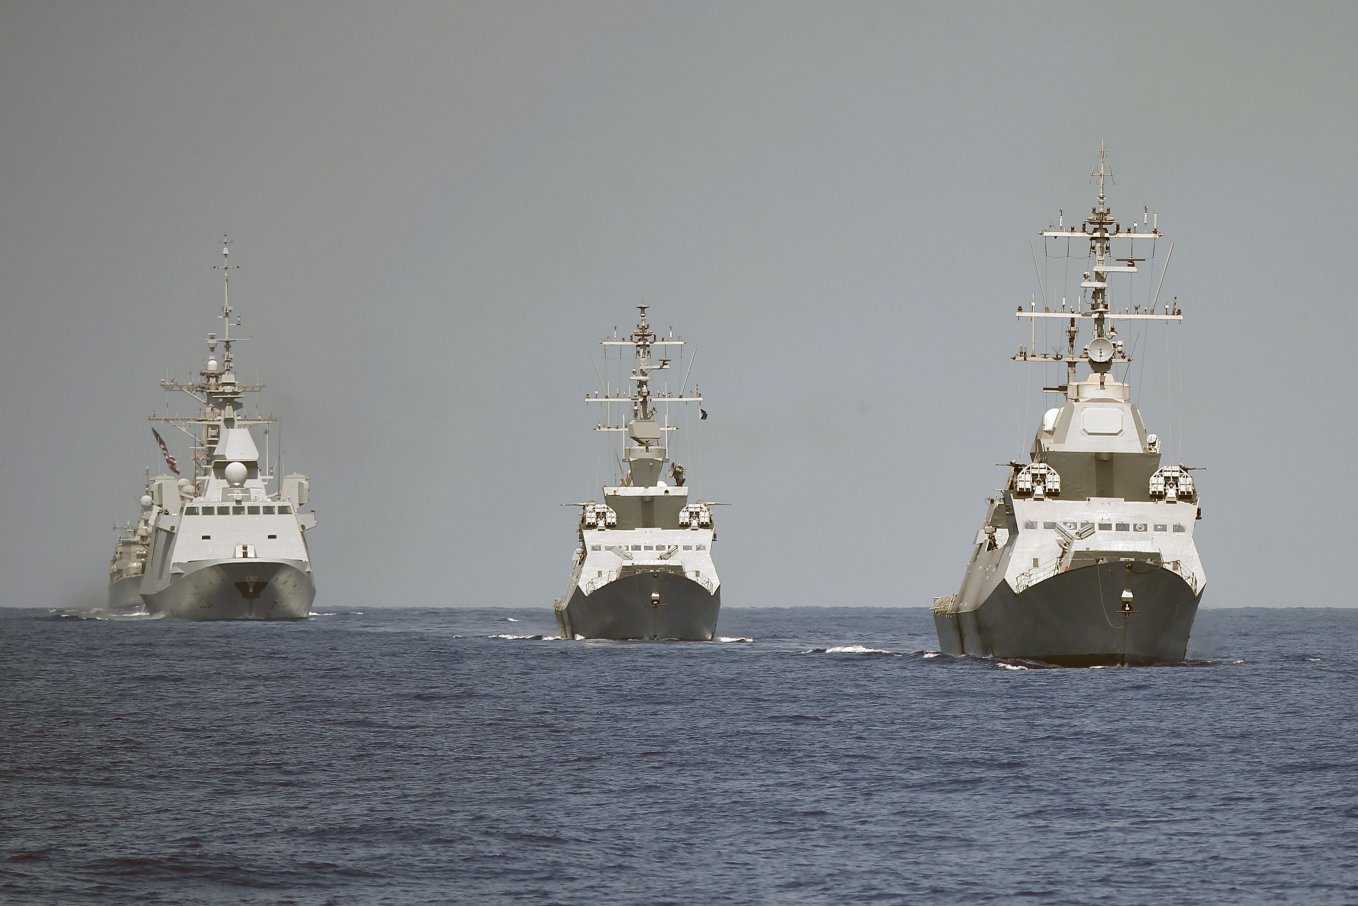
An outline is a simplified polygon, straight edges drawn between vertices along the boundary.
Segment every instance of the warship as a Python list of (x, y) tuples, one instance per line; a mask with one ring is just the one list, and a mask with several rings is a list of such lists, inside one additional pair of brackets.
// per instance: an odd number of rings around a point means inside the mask
[[(685, 344), (670, 332), (660, 339), (647, 323), (647, 306), (640, 305), (638, 323), (629, 336), (614, 335), (601, 341), (604, 347), (632, 347), (636, 364), (630, 369), (631, 394), (615, 395), (608, 387), (585, 398), (587, 402), (605, 404), (605, 419), (594, 430), (627, 434), (621, 462), (626, 471), (618, 485), (603, 487), (603, 502), (579, 502), (578, 543), (566, 592), (554, 605), (563, 638), (708, 640), (714, 639), (720, 607), (720, 586), (711, 555), (716, 533), (710, 502), (690, 501), (684, 466), (669, 460), (666, 435), (678, 428), (669, 424), (668, 409), (674, 403), (702, 403), (703, 397), (696, 387), (691, 395), (652, 392), (651, 375), (670, 367), (671, 358), (653, 360), (651, 356)], [(630, 418), (625, 425), (613, 425), (611, 404), (630, 405)], [(662, 479), (668, 462), (671, 484)], [(664, 406), (666, 417), (660, 420), (657, 406)]]
[[(315, 526), (315, 513), (301, 509), (308, 503), (309, 481), (303, 474), (285, 475), (279, 493), (270, 493), (268, 455), (262, 460), (249, 428), (276, 422), (274, 416), (244, 416), (243, 394), (261, 390), (263, 385), (241, 383), (235, 371), (232, 328), (241, 324), (240, 316), (234, 316), (229, 293), (229, 243), (223, 246), (222, 359), (217, 360), (218, 335), (207, 335), (208, 358), (196, 381), (161, 381), (163, 389), (189, 394), (202, 408), (196, 417), (151, 416), (151, 421), (172, 425), (193, 439), (193, 478), (158, 475), (149, 481), (151, 543), (139, 592), (150, 614), (201, 620), (271, 620), (307, 618), (316, 591), (304, 532)], [(167, 466), (178, 472), (167, 450)]]
[(140, 500), (141, 511), (137, 521), (122, 523), (114, 527), (117, 534), (114, 553), (110, 563), (107, 608), (112, 613), (129, 613), (139, 611), (145, 606), (139, 592), (149, 551), (151, 532), (152, 500), (148, 487)]
[[(1181, 464), (1161, 465), (1162, 440), (1146, 429), (1125, 377), (1119, 381), (1112, 370), (1132, 360), (1113, 322), (1182, 321), (1178, 300), (1159, 309), (1159, 285), (1149, 303), (1115, 309), (1109, 282), (1147, 270), (1153, 276), (1154, 252), (1162, 235), (1148, 211), (1125, 227), (1113, 217), (1105, 192), (1112, 175), (1103, 146), (1091, 178), (1099, 181), (1097, 203), (1079, 226), (1066, 225), (1064, 216), (1039, 235), (1077, 248), (1088, 242), (1088, 257), (1078, 300), (1055, 311), (1034, 301), (1016, 312), (1033, 326), (1033, 345), (1020, 347), (1016, 362), (1065, 365), (1065, 384), (1042, 389), (1063, 395), (1061, 404), (1044, 412), (1026, 463), (1011, 462), (1004, 491), (990, 498), (959, 592), (934, 601), (933, 614), (941, 648), (946, 653), (1032, 661), (1061, 666), (1149, 665), (1182, 662), (1206, 579), (1194, 542), (1194, 528), (1202, 513), (1191, 469)], [(1038, 354), (1036, 336), (1037, 319), (1054, 319), (1064, 330), (1065, 348)]]

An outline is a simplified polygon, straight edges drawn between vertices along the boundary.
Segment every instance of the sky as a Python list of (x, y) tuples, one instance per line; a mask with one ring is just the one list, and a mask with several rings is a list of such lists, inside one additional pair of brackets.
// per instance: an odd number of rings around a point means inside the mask
[[(1354, 606), (1345, 570), (1358, 491), (1350, 360), (1356, 317), (1348, 226), (1357, 197), (1357, 3), (844, 2), (256, 2), (0, 0), (0, 605), (69, 607), (102, 603), (116, 523), (134, 518), (146, 470), (161, 470), (147, 415), (191, 411), (158, 385), (197, 372), (221, 304), (220, 239), (232, 238), (232, 303), (243, 318), (237, 370), (266, 384), (258, 406), (279, 415), (286, 470), (307, 472), (319, 525), (309, 534), (320, 609), (371, 606), (548, 606), (567, 586), (579, 501), (597, 497), (605, 454), (584, 396), (597, 388), (602, 338), (650, 304), (652, 323), (681, 335), (710, 418), (680, 421), (675, 448), (698, 498), (721, 501), (715, 554), (726, 606), (923, 605), (958, 589), (974, 535), (1011, 458), (1024, 458), (1055, 378), (1008, 359), (1031, 336), (1013, 309), (1069, 285), (1071, 269), (1036, 237), (1042, 227), (1089, 210), (1097, 191), (1088, 178), (1103, 142), (1114, 174), (1108, 201), (1124, 219), (1150, 208), (1164, 233), (1149, 280), (1163, 279), (1162, 301), (1177, 298), (1186, 322), (1133, 337), (1135, 399), (1170, 460), (1195, 466), (1204, 515), (1195, 532), (1208, 579), (1202, 606)], [(182, 462), (188, 442), (166, 435)]]

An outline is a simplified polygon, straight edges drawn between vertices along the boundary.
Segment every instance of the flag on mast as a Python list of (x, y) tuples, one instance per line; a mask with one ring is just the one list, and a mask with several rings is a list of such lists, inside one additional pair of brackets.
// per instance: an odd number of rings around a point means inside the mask
[(171, 454), (165, 441), (156, 429), (152, 428), (153, 434), (159, 446), (168, 467), (175, 475), (180, 475), (179, 471), (177, 467), (177, 459)]

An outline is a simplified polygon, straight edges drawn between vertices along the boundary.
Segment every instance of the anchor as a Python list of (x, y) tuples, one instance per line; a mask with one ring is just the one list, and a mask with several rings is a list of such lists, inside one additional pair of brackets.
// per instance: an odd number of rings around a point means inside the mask
[(243, 581), (233, 583), (235, 587), (243, 598), (253, 601), (259, 597), (267, 586), (267, 581), (261, 581), (255, 577), (250, 577)]

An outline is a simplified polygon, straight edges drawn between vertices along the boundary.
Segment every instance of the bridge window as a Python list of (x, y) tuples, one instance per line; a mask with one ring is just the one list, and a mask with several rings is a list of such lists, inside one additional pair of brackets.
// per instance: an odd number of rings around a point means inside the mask
[(1113, 531), (1113, 523), (1098, 523), (1097, 527), (1099, 531)]
[(246, 508), (249, 515), (260, 515), (261, 511), (260, 506), (256, 505), (252, 505)]
[(245, 506), (241, 505), (237, 505), (232, 508), (232, 513), (235, 515), (246, 515), (246, 510)]
[(1123, 532), (1130, 531), (1130, 523), (1125, 523), (1120, 522), (1116, 524), (1115, 531)]
[(1154, 532), (1167, 532), (1167, 524), (1154, 524)]
[(199, 515), (199, 507), (187, 507), (184, 515)]
[(275, 515), (275, 507), (271, 505), (266, 505), (262, 507), (262, 511), (264, 515)]
[(1182, 533), (1186, 531), (1186, 530), (1183, 524), (1179, 524), (1175, 523), (1172, 530), (1176, 533)]

